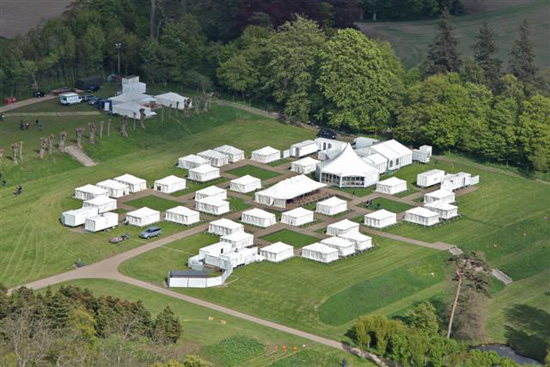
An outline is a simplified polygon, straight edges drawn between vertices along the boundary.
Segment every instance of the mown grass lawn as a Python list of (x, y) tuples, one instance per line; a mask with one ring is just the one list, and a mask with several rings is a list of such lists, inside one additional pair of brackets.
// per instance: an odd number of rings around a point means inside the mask
[(242, 211), (252, 206), (243, 200), (243, 199), (235, 197), (229, 196), (228, 197), (227, 201), (229, 201), (231, 211), (235, 212)]
[(367, 188), (341, 188), (335, 186), (331, 188), (341, 191), (360, 197), (364, 197), (373, 193), (375, 188), (376, 187), (372, 186)]
[(161, 211), (165, 211), (169, 209), (173, 208), (182, 204), (176, 201), (170, 200), (153, 195), (150, 195), (139, 198), (124, 203), (138, 209), (144, 207), (148, 207), (155, 210)]
[(374, 199), (372, 208), (377, 210), (384, 209), (396, 213), (400, 213), (412, 208), (414, 207), (408, 204), (380, 197)]
[(319, 241), (320, 239), (315, 237), (296, 232), (288, 229), (284, 229), (265, 236), (261, 239), (274, 243), (279, 241), (294, 246), (292, 247), (300, 248), (311, 244)]
[(281, 175), (276, 172), (265, 169), (252, 165), (246, 165), (228, 171), (226, 172), (240, 177), (247, 175), (250, 175), (259, 179), (264, 180), (270, 179)]

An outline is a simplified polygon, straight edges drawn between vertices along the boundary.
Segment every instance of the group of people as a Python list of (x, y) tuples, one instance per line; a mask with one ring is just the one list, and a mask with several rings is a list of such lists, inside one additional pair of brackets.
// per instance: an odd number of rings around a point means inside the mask
[[(16, 196), (21, 195), (23, 192), (23, 188), (21, 185), (17, 185), (15, 189), (14, 194)], [(0, 171), (0, 183), (2, 187), (6, 187), (7, 186), (7, 182), (3, 177), (2, 173)]]
[[(24, 123), (24, 121), (22, 120), (20, 120), (19, 129), (23, 131), (24, 130), (29, 130), (31, 126), (31, 124), (29, 123)], [(37, 127), (39, 131), (42, 131), (43, 127), (42, 123), (37, 119), (35, 121), (35, 127)]]

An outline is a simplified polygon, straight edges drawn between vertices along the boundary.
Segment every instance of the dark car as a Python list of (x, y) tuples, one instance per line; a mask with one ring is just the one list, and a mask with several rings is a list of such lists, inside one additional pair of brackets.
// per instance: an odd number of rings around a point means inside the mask
[(162, 232), (161, 228), (157, 227), (149, 227), (144, 231), (139, 234), (139, 237), (145, 239), (147, 239), (155, 237), (160, 236)]
[(92, 86), (88, 86), (86, 89), (87, 92), (95, 92), (99, 90), (100, 88), (100, 86), (96, 85), (90, 85)]
[(33, 96), (36, 98), (41, 98), (45, 96), (45, 93), (43, 91), (39, 90), (33, 92)]
[(88, 102), (89, 105), (96, 105), (97, 103), (100, 99), (99, 97), (93, 96), (91, 96), (93, 97), (89, 99)]
[(318, 132), (317, 136), (323, 138), (331, 139), (335, 139), (336, 137), (336, 133), (333, 131), (329, 129), (322, 129)]
[(83, 96), (82, 97), (82, 102), (89, 102), (93, 99), (94, 99), (98, 98), (92, 95), (85, 95)]

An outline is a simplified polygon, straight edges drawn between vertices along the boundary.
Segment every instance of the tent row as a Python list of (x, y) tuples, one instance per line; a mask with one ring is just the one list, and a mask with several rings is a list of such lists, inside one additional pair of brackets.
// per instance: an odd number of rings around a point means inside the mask
[(196, 154), (190, 154), (179, 158), (177, 165), (179, 168), (188, 169), (192, 169), (204, 165), (209, 165), (215, 167), (220, 167), (232, 163), (237, 162), (244, 159), (244, 151), (229, 145), (223, 145), (216, 148), (203, 151)]

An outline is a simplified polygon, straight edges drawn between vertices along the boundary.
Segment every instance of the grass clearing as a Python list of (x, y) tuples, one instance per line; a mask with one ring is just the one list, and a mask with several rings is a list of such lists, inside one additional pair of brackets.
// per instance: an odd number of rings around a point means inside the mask
[(235, 212), (242, 211), (250, 207), (251, 205), (244, 201), (243, 199), (235, 197), (228, 196), (227, 202), (228, 200), (229, 202), (231, 211)]
[(153, 195), (149, 195), (143, 197), (126, 202), (124, 203), (137, 209), (144, 207), (148, 207), (155, 210), (161, 211), (165, 211), (172, 208), (183, 204), (179, 202), (167, 199)]
[(311, 244), (319, 241), (321, 239), (307, 235), (290, 230), (284, 229), (262, 237), (263, 239), (272, 243), (281, 242), (291, 245), (296, 248), (300, 248)]
[(227, 171), (227, 173), (237, 176), (241, 177), (246, 175), (250, 175), (254, 177), (258, 178), (262, 180), (265, 180), (280, 176), (280, 173), (275, 172), (252, 165), (246, 165)]
[(210, 356), (210, 360), (216, 361), (218, 365), (229, 367), (237, 367), (248, 361), (254, 357), (264, 352), (264, 345), (256, 339), (244, 336), (237, 335), (223, 340), (216, 344), (210, 346), (206, 348), (206, 353)]
[(288, 158), (284, 158), (270, 163), (268, 165), (272, 167), (275, 167), (286, 164), (291, 162), (292, 161)]
[(172, 195), (176, 197), (183, 196), (190, 193), (200, 190), (207, 187), (218, 185), (227, 181), (228, 181), (228, 178), (222, 177), (219, 178), (215, 180), (203, 183), (198, 182), (189, 180), (186, 181), (186, 189), (172, 194)]
[(367, 188), (342, 188), (334, 186), (333, 189), (337, 190), (356, 196), (360, 197), (364, 197), (373, 193), (376, 186), (372, 186)]
[(383, 209), (396, 213), (400, 213), (412, 208), (414, 207), (408, 204), (380, 197), (373, 199), (373, 205), (371, 208), (378, 210)]

